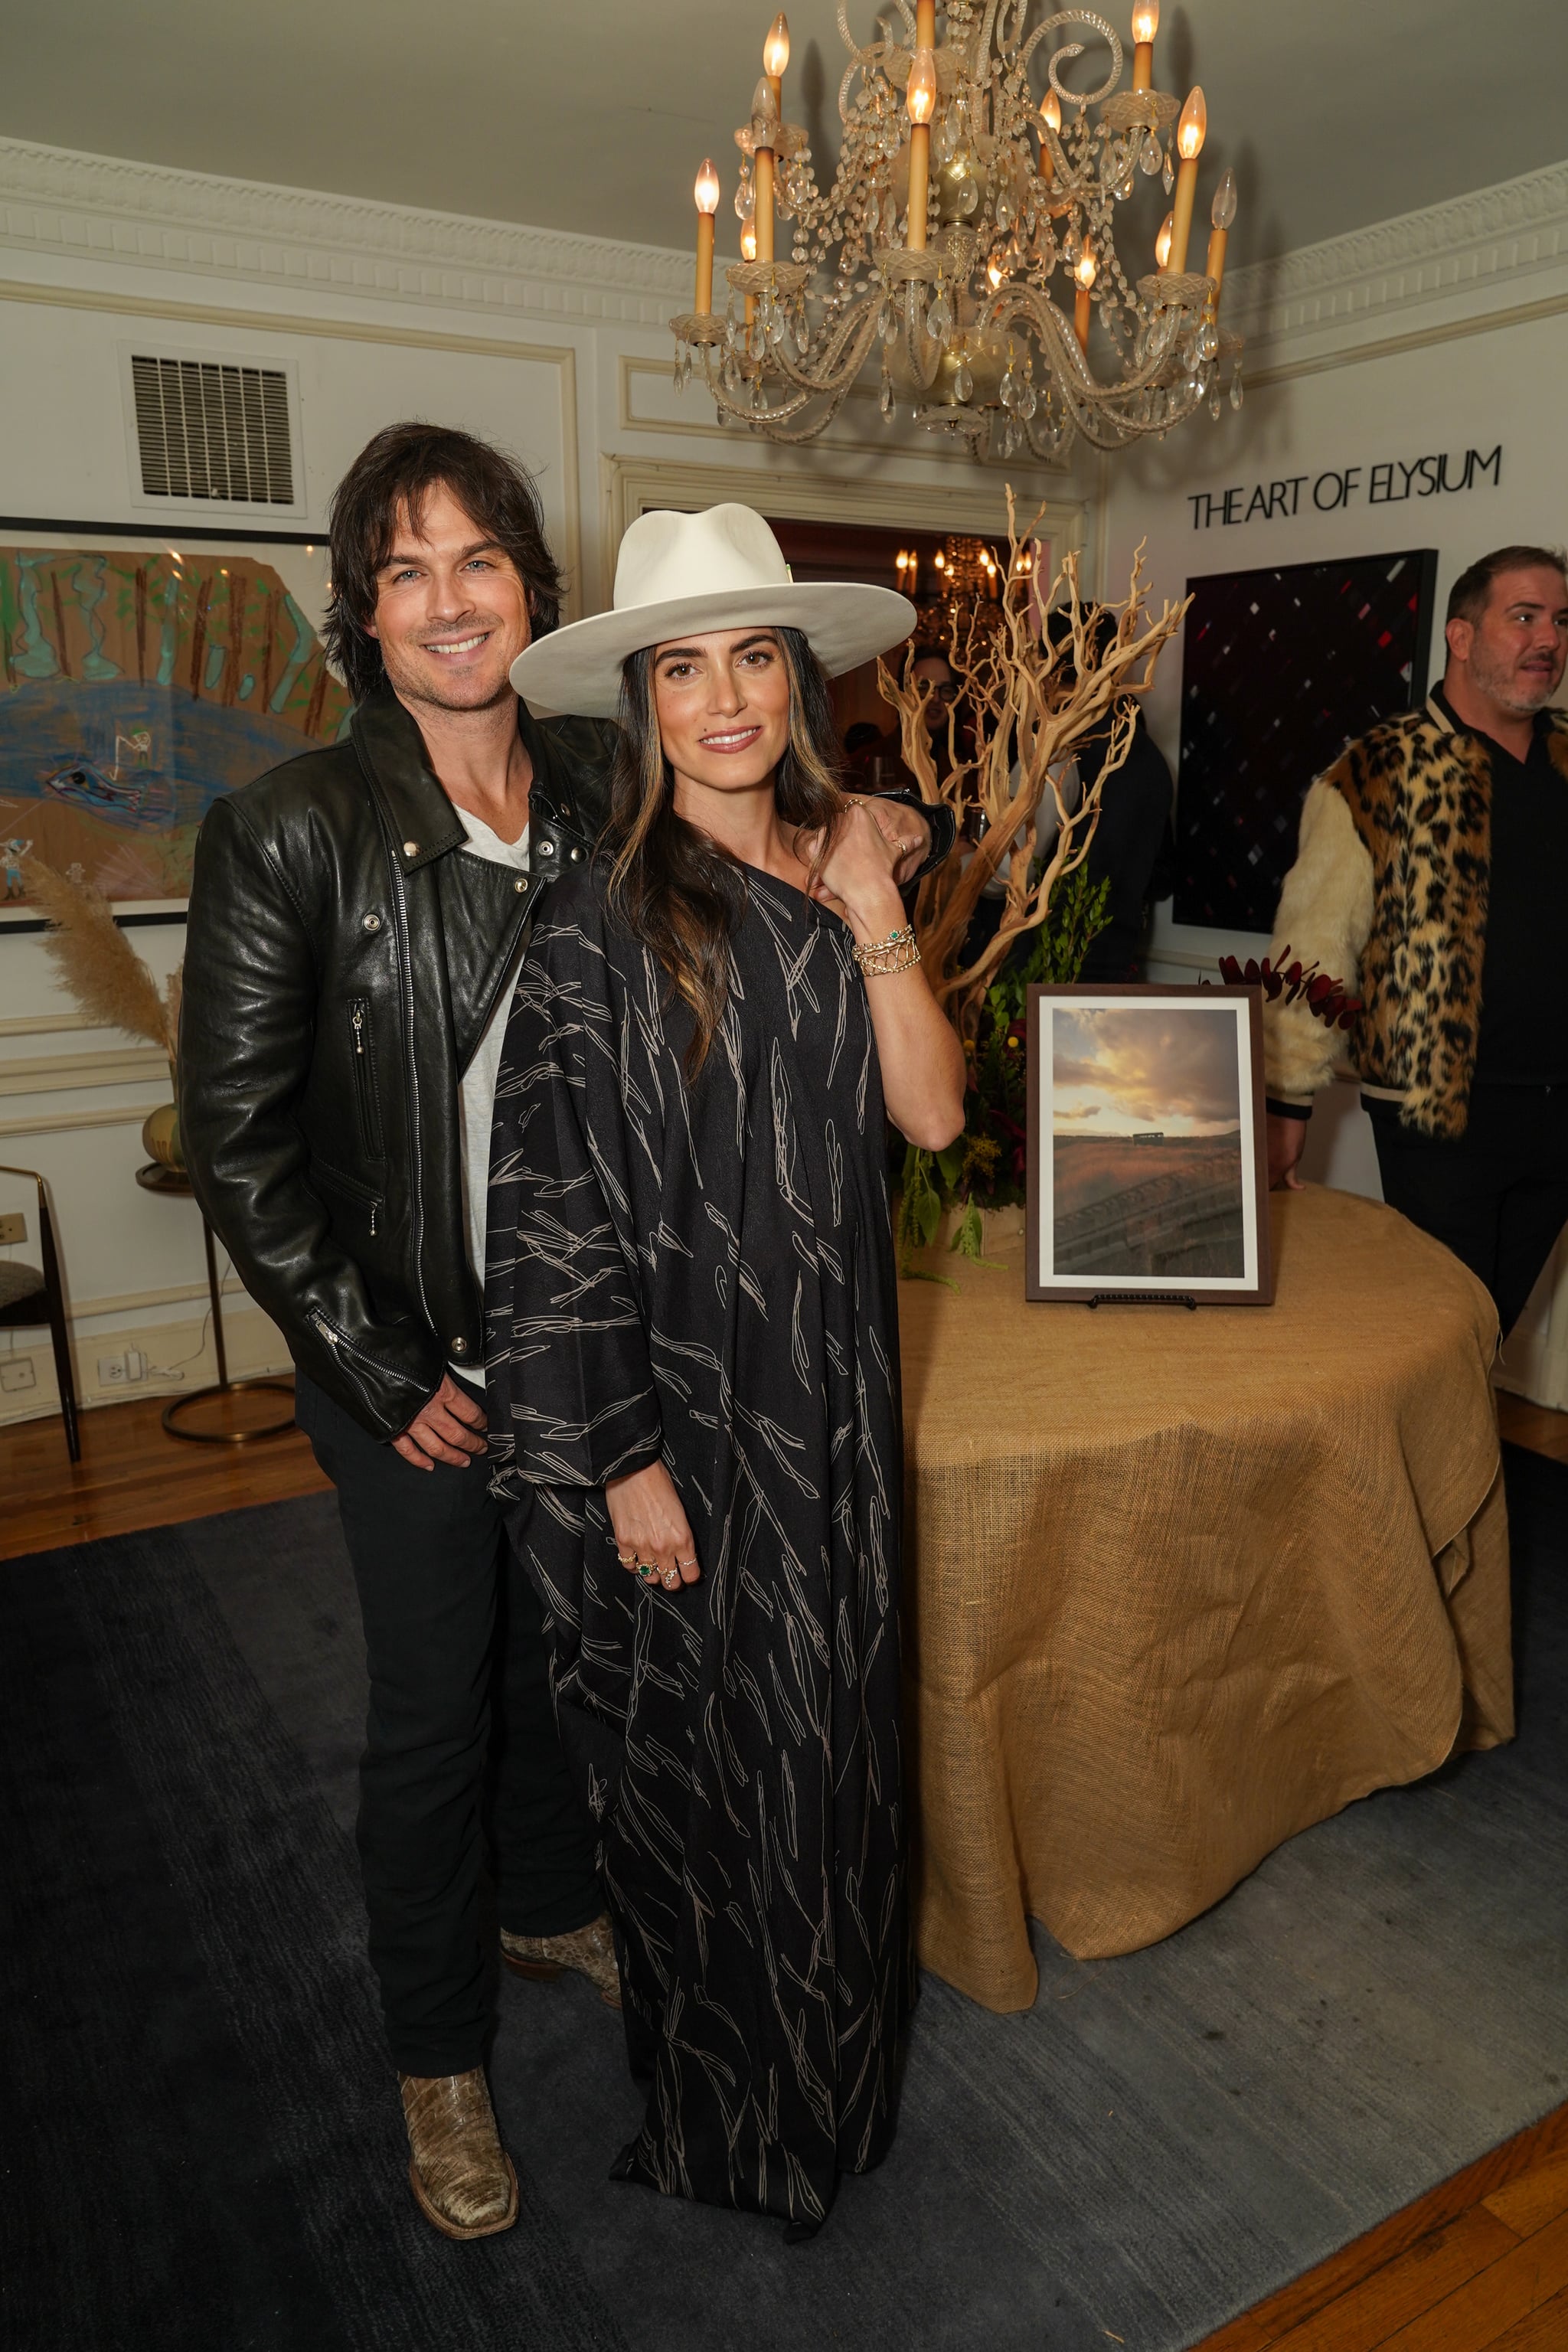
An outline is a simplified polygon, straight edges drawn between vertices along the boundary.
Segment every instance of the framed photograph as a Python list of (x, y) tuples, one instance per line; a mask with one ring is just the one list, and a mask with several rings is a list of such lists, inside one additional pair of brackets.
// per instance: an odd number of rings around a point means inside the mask
[(90, 880), (117, 908), (174, 910), (188, 898), (194, 837), (209, 803), (291, 757), (334, 739), (346, 727), (351, 699), (327, 666), (318, 632), (327, 595), (327, 548), (302, 534), (191, 525), (51, 524), (0, 517), (0, 846), (5, 861), (0, 925), (28, 919), (27, 854)]
[(1269, 1238), (1260, 990), (1251, 987), (1076, 985), (1031, 987), (1028, 1004), (1027, 1294), (1030, 1299), (1178, 1301), (1268, 1305), (1273, 1294)]

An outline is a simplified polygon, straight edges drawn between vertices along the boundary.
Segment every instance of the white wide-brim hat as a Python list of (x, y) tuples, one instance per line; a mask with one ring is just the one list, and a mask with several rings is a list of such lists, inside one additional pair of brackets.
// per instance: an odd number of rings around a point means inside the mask
[(917, 621), (911, 602), (892, 590), (868, 584), (794, 582), (775, 537), (763, 519), (747, 507), (723, 503), (699, 513), (648, 511), (631, 524), (620, 544), (612, 610), (562, 628), (530, 645), (510, 666), (510, 682), (519, 696), (551, 711), (613, 719), (618, 710), (623, 661), (641, 649), (679, 637), (759, 625), (802, 630), (826, 675), (840, 675), (910, 636)]

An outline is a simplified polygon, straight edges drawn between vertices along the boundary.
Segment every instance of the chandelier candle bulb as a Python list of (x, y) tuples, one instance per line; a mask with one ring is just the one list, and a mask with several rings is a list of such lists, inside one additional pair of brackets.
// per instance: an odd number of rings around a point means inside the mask
[[(740, 241), (742, 260), (747, 263), (753, 262), (757, 257), (757, 239), (753, 215), (742, 224)], [(753, 323), (756, 316), (757, 299), (754, 294), (747, 293), (744, 298), (744, 319), (748, 329)]]
[(719, 179), (710, 159), (705, 159), (695, 182), (694, 196), (698, 213), (698, 229), (694, 312), (703, 316), (711, 314), (715, 225), (714, 216), (721, 194)]
[(1158, 269), (1163, 274), (1169, 268), (1174, 221), (1173, 212), (1168, 212), (1155, 238), (1155, 257)]
[(1150, 91), (1152, 86), (1152, 46), (1158, 28), (1160, 11), (1159, 0), (1141, 0), (1132, 14), (1131, 27), (1134, 47), (1131, 88), (1136, 91)]
[(906, 92), (906, 104), (910, 124), (907, 245), (909, 251), (925, 251), (930, 161), (930, 124), (935, 109), (937, 79), (933, 51), (929, 46), (917, 47), (913, 56)]
[(1091, 249), (1086, 247), (1074, 270), (1076, 286), (1075, 305), (1075, 332), (1080, 350), (1087, 355), (1091, 317), (1092, 289), (1098, 273), (1098, 264)]
[(1205, 274), (1213, 281), (1214, 290), (1206, 307), (1206, 314), (1211, 321), (1216, 317), (1225, 266), (1228, 230), (1235, 218), (1237, 207), (1237, 190), (1234, 172), (1227, 168), (1216, 189), (1211, 210), (1211, 228), (1206, 255)]
[(1206, 109), (1201, 87), (1194, 86), (1183, 109), (1177, 130), (1177, 145), (1180, 157), (1173, 211), (1173, 232), (1168, 268), (1173, 275), (1185, 272), (1195, 198), (1198, 160), (1206, 135)]
[(1039, 177), (1042, 184), (1048, 187), (1054, 184), (1056, 177), (1056, 163), (1046, 135), (1047, 131), (1059, 133), (1061, 127), (1061, 110), (1059, 101), (1054, 89), (1048, 87), (1037, 110), (1040, 131), (1039, 154)]
[(787, 20), (782, 10), (775, 17), (764, 43), (763, 55), (764, 70), (769, 80), (775, 106), (782, 119), (782, 81), (790, 58), (790, 40)]

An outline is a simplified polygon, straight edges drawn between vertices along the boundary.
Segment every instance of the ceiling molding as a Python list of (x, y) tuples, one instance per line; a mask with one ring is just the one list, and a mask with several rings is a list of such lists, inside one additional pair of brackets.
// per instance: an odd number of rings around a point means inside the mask
[(1253, 357), (1268, 371), (1289, 373), (1292, 362), (1340, 353), (1347, 360), (1376, 355), (1363, 345), (1387, 345), (1394, 320), (1408, 328), (1422, 310), (1479, 320), (1493, 310), (1519, 311), (1545, 291), (1540, 281), (1553, 271), (1568, 280), (1568, 163), (1560, 163), (1226, 274), (1223, 322), (1247, 338), (1249, 371)]
[(318, 291), (465, 310), (664, 326), (673, 303), (689, 301), (690, 257), (664, 249), (179, 170), (0, 138), (0, 242), (45, 253)]
[[(610, 564), (630, 523), (649, 509), (666, 507), (697, 509), (729, 499), (758, 504), (775, 518), (904, 529), (967, 530), (997, 537), (998, 494), (995, 481), (979, 469), (940, 488), (940, 509), (932, 512), (929, 484), (838, 477), (817, 468), (794, 477), (772, 466), (744, 468), (658, 457), (605, 454), (600, 456), (603, 543)], [(1084, 544), (1086, 503), (1065, 498), (1043, 503), (1039, 520), (1053, 544), (1053, 560)]]
[[(690, 258), (683, 252), (205, 174), (0, 138), (0, 244), (42, 256), (226, 279), (232, 286), (274, 285), (335, 302), (349, 298), (502, 316), (664, 328), (673, 308), (689, 299)], [(1568, 163), (1560, 163), (1227, 274), (1224, 322), (1247, 338), (1249, 361), (1273, 373), (1300, 360), (1362, 356), (1362, 348), (1414, 328), (1419, 316), (1475, 317), (1528, 303), (1554, 271), (1568, 282)]]

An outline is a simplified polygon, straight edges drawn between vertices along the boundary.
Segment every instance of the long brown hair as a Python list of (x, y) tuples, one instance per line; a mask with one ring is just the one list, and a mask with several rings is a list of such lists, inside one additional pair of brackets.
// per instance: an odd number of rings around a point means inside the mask
[[(610, 864), (608, 898), (612, 914), (654, 955), (695, 1018), (686, 1061), (687, 1078), (693, 1081), (703, 1066), (727, 1004), (730, 975), (729, 941), (747, 907), (745, 871), (732, 855), (674, 810), (672, 771), (663, 753), (655, 705), (654, 647), (635, 653), (623, 665), (618, 740), (613, 767), (611, 813), (599, 846)], [(828, 685), (803, 632), (780, 625), (773, 631), (783, 653), (790, 685), (788, 744), (775, 776), (776, 806), (785, 823), (830, 837), (846, 804), (839, 784), (841, 756)]]

